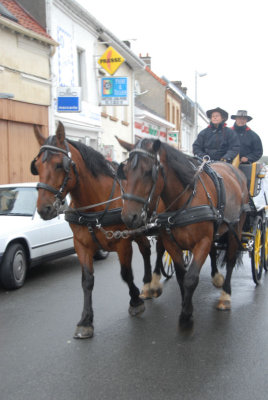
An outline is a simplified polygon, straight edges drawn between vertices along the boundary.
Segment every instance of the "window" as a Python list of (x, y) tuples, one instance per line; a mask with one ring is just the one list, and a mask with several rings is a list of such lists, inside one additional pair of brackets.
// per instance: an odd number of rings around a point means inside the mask
[(79, 48), (77, 48), (77, 78), (78, 86), (82, 87), (81, 88), (81, 100), (87, 101), (87, 89), (86, 70), (85, 51)]
[(168, 101), (167, 106), (167, 120), (170, 121), (170, 104)]

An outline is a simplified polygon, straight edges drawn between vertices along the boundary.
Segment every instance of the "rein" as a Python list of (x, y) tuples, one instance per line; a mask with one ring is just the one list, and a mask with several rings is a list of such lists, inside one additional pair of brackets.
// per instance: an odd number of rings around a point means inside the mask
[(93, 205), (86, 206), (75, 208), (68, 207), (67, 209), (63, 211), (64, 214), (71, 213), (78, 211), (81, 211), (93, 208), (110, 203), (117, 200), (122, 198), (122, 196), (118, 196), (118, 197), (111, 199), (108, 200), (103, 202), (93, 204)]

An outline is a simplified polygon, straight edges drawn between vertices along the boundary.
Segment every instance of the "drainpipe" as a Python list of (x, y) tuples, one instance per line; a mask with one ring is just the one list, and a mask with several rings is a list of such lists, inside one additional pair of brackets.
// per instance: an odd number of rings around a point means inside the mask
[[(51, 82), (50, 95), (50, 105), (48, 108), (48, 131), (49, 135), (53, 135), (55, 130), (54, 103), (54, 94), (55, 90), (54, 83), (54, 77), (53, 70), (52, 57), (55, 53), (56, 49), (56, 47), (51, 47), (49, 63), (50, 69), (50, 78)], [(52, 4), (53, 0), (46, 0), (45, 4), (46, 8), (45, 13), (46, 11), (46, 30), (48, 34), (52, 37), (51, 26), (52, 28)]]
[(131, 123), (132, 131), (132, 143), (135, 144), (135, 89), (135, 73), (133, 69), (132, 74), (132, 82), (131, 86), (132, 94), (132, 125)]

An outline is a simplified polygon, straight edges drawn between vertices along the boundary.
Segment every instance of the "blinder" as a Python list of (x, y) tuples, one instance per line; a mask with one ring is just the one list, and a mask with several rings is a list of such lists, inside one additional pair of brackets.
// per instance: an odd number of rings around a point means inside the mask
[(119, 166), (117, 170), (117, 175), (118, 179), (122, 180), (126, 180), (126, 177), (124, 171), (124, 164), (122, 161), (119, 165)]
[(30, 166), (30, 170), (33, 176), (34, 175), (38, 175), (38, 172), (35, 164), (37, 159), (35, 158), (34, 158), (31, 163)]
[(43, 145), (45, 146), (42, 146), (38, 155), (38, 156), (33, 159), (30, 165), (30, 170), (33, 175), (38, 175), (39, 173), (38, 172), (35, 164), (40, 154), (43, 153), (42, 162), (43, 162), (47, 161), (48, 157), (48, 153), (49, 149), (53, 153), (61, 152), (65, 154), (64, 155), (62, 161), (64, 171), (68, 174), (70, 171), (72, 163), (71, 157), (69, 152), (64, 150), (63, 149), (48, 145)]
[(159, 166), (157, 165), (153, 165), (152, 170), (152, 177), (153, 183), (156, 183), (158, 176), (158, 172)]
[(69, 173), (71, 168), (71, 158), (67, 157), (68, 156), (63, 156), (63, 161), (62, 159), (63, 164), (63, 168), (66, 173)]

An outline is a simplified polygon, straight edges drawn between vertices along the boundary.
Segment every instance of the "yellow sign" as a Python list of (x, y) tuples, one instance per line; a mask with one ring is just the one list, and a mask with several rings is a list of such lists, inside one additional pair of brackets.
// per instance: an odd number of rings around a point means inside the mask
[(111, 75), (113, 75), (120, 66), (125, 60), (115, 49), (110, 46), (107, 49), (98, 61), (99, 65), (103, 68)]

